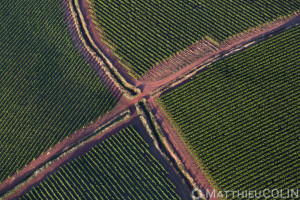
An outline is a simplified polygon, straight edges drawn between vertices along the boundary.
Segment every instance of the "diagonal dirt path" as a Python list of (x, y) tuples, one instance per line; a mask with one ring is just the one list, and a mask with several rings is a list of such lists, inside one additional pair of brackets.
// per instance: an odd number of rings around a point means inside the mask
[[(158, 97), (153, 97), (151, 96), (153, 92), (164, 87), (168, 87), (168, 84), (181, 77), (195, 71), (195, 69), (202, 69), (201, 64), (213, 60), (218, 57), (222, 58), (224, 56), (236, 50), (240, 51), (243, 47), (246, 48), (255, 41), (259, 39), (264, 39), (275, 33), (276, 33), (292, 26), (299, 25), (300, 21), (300, 14), (291, 18), (280, 21), (271, 27), (257, 31), (252, 34), (247, 35), (239, 40), (234, 41), (215, 52), (212, 53), (196, 61), (179, 71), (174, 73), (166, 78), (158, 81), (147, 82), (140, 80), (136, 80), (129, 76), (124, 69), (120, 66), (110, 50), (102, 43), (98, 36), (96, 29), (93, 25), (89, 14), (86, 0), (80, 0), (82, 11), (92, 38), (110, 61), (114, 64), (121, 74), (126, 80), (137, 88), (141, 89), (141, 93), (135, 97), (129, 100), (117, 92), (116, 93), (119, 97), (119, 103), (112, 111), (88, 126), (79, 130), (70, 137), (65, 139), (61, 142), (41, 155), (34, 161), (20, 171), (4, 181), (0, 185), (0, 199), (2, 194), (13, 189), (17, 184), (23, 180), (30, 174), (34, 172), (40, 166), (48, 161), (67, 146), (77, 144), (82, 138), (86, 137), (104, 123), (116, 116), (124, 110), (129, 109), (133, 114), (134, 117), (136, 113), (134, 105), (142, 98), (146, 98), (150, 104), (152, 111), (155, 115), (156, 119), (165, 131), (172, 145), (194, 179), (203, 190), (213, 188), (183, 144), (178, 135), (157, 104), (155, 100)], [(110, 85), (110, 88), (115, 88), (108, 79), (106, 82)], [(95, 67), (94, 70), (102, 70), (98, 67)], [(99, 71), (99, 75), (103, 74), (102, 71)], [(105, 134), (101, 137), (105, 137)]]
[(79, 5), (84, 16), (85, 23), (92, 38), (101, 51), (103, 52), (107, 59), (109, 59), (118, 70), (123, 77), (130, 83), (136, 87), (146, 91), (146, 92), (151, 93), (154, 89), (162, 86), (193, 69), (203, 63), (213, 59), (221, 55), (225, 55), (234, 49), (236, 49), (246, 45), (251, 42), (264, 37), (271, 33), (287, 28), (290, 26), (300, 22), (300, 14), (295, 15), (289, 18), (281, 19), (273, 23), (264, 25), (259, 28), (250, 31), (234, 38), (226, 41), (223, 45), (220, 46), (218, 50), (210, 53), (196, 60), (182, 69), (171, 74), (167, 77), (160, 80), (154, 81), (146, 81), (142, 79), (137, 80), (133, 78), (129, 75), (124, 67), (120, 64), (118, 59), (113, 54), (113, 50), (103, 43), (97, 29), (95, 24), (92, 22), (92, 18), (89, 9), (89, 3), (85, 0), (79, 0)]

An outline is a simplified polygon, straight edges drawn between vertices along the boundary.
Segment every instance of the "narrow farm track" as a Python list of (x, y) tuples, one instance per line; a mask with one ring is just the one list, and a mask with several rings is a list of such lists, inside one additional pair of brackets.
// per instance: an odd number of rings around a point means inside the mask
[[(131, 107), (142, 98), (146, 98), (150, 104), (152, 110), (155, 114), (156, 119), (159, 123), (167, 135), (169, 141), (175, 150), (177, 155), (181, 158), (185, 165), (186, 170), (191, 174), (194, 179), (203, 191), (207, 189), (213, 190), (213, 188), (207, 179), (205, 174), (201, 170), (193, 159), (189, 152), (168, 120), (158, 106), (155, 100), (156, 98), (151, 97), (152, 92), (160, 88), (162, 88), (182, 75), (187, 74), (195, 68), (205, 68), (206, 66), (201, 67), (201, 64), (213, 60), (218, 57), (222, 58), (233, 52), (238, 52), (256, 43), (253, 41), (266, 39), (273, 34), (297, 25), (300, 23), (300, 16), (298, 15), (292, 18), (280, 21), (275, 26), (255, 32), (240, 40), (231, 42), (230, 44), (194, 62), (183, 69), (173, 74), (162, 80), (149, 82), (136, 80), (129, 76), (124, 70), (120, 70), (125, 79), (143, 92), (126, 104)], [(119, 69), (120, 65), (111, 52), (101, 41), (101, 40), (97, 35), (97, 29), (92, 25), (91, 17), (88, 12), (88, 6), (87, 1), (83, 0), (79, 2), (85, 19), (90, 33), (98, 46), (107, 56), (116, 66)]]
[[(274, 26), (264, 30), (255, 33), (232, 43), (196, 61), (179, 71), (174, 73), (166, 78), (161, 80), (148, 82), (140, 80), (141, 81), (136, 80), (129, 76), (114, 57), (111, 51), (102, 43), (100, 38), (97, 35), (97, 29), (92, 25), (91, 17), (87, 11), (88, 7), (86, 0), (79, 0), (85, 22), (90, 33), (94, 41), (114, 66), (118, 69), (120, 73), (126, 80), (137, 88), (141, 89), (141, 93), (132, 99), (128, 99), (123, 96), (120, 97), (119, 102), (115, 108), (101, 118), (86, 127), (79, 130), (75, 133), (41, 155), (34, 161), (13, 176), (7, 179), (0, 184), (0, 199), (4, 193), (16, 189), (16, 193), (22, 191), (26, 191), (35, 184), (40, 181), (60, 166), (64, 164), (71, 158), (77, 155), (69, 155), (63, 160), (52, 165), (38, 175), (38, 178), (35, 178), (20, 187), (21, 188), (15, 189), (18, 184), (23, 182), (37, 170), (46, 163), (61, 152), (67, 147), (76, 145), (84, 138), (88, 136), (95, 131), (98, 127), (114, 118), (128, 108), (132, 114), (131, 118), (136, 118), (137, 114), (135, 108), (135, 104), (142, 98), (146, 98), (150, 105), (151, 110), (159, 124), (161, 126), (175, 151), (184, 164), (186, 169), (198, 184), (202, 190), (213, 188), (207, 179), (205, 174), (201, 172), (201, 170), (193, 159), (176, 132), (156, 102), (156, 97), (152, 97), (151, 94), (158, 89), (168, 85), (171, 82), (197, 68), (202, 70), (201, 64), (214, 60), (216, 58), (221, 58), (231, 52), (240, 51), (252, 45), (253, 41), (266, 39), (271, 35), (294, 26), (300, 25), (300, 15), (281, 21)], [(107, 130), (101, 136), (97, 136), (95, 140), (98, 142), (111, 135), (111, 131)], [(118, 129), (123, 126), (126, 122), (122, 122), (122, 123), (110, 129)]]
[(220, 48), (216, 51), (208, 54), (204, 57), (197, 60), (180, 70), (174, 73), (163, 79), (156, 81), (151, 81), (137, 80), (131, 77), (126, 71), (120, 64), (117, 59), (113, 54), (111, 49), (104, 44), (98, 34), (98, 30), (92, 21), (92, 17), (88, 11), (89, 7), (87, 0), (79, 0), (78, 2), (84, 17), (85, 23), (92, 38), (99, 48), (110, 61), (119, 71), (120, 73), (127, 81), (143, 91), (143, 93), (151, 94), (154, 90), (163, 86), (167, 84), (171, 81), (184, 74), (198, 67), (203, 63), (207, 62), (214, 59), (214, 58), (219, 57), (239, 48), (243, 49), (243, 46), (249, 47), (246, 45), (254, 41), (263, 38), (268, 35), (284, 29), (299, 23), (300, 21), (300, 15), (299, 15), (279, 21), (272, 26), (267, 28), (253, 31), (249, 34), (244, 34), (244, 37), (239, 37), (239, 40), (228, 41), (229, 44), (224, 46)]
[[(163, 111), (154, 99), (151, 99), (147, 101), (150, 105), (150, 108), (152, 111), (159, 125), (166, 134), (168, 141), (172, 146), (172, 148), (175, 152), (184, 165), (185, 169), (192, 177), (199, 187), (204, 193), (206, 196), (205, 192), (206, 190), (213, 191), (213, 187), (210, 183), (206, 176), (201, 170), (196, 162), (195, 162), (193, 157), (180, 138), (175, 129), (174, 129), (169, 121), (165, 115)], [(212, 199), (216, 199), (214, 198), (209, 198)]]

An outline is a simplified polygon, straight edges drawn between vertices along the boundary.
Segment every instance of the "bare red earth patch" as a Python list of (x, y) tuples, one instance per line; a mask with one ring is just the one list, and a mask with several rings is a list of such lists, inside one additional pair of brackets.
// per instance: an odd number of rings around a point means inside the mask
[[(187, 172), (192, 176), (195, 181), (200, 187), (200, 188), (204, 193), (206, 195), (205, 191), (207, 190), (212, 192), (214, 188), (211, 184), (207, 178), (207, 176), (199, 167), (198, 163), (195, 162), (194, 158), (189, 151), (180, 137), (177, 132), (169, 121), (168, 119), (161, 108), (154, 99), (150, 99), (148, 102), (153, 113), (159, 125), (163, 130), (166, 134), (166, 136), (172, 147), (175, 151), (175, 152), (184, 164), (185, 167)], [(212, 199), (216, 199), (214, 198), (209, 198)]]

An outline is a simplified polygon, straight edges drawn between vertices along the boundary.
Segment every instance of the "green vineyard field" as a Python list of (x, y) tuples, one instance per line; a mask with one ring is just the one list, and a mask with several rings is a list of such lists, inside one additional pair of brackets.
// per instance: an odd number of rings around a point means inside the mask
[(171, 181), (167, 178), (167, 172), (163, 167), (151, 154), (148, 149), (149, 146), (135, 129), (133, 126), (129, 126), (94, 147), (88, 152), (82, 156), (70, 162), (63, 166), (56, 172), (48, 177), (26, 194), (19, 199), (101, 199), (105, 200), (112, 199), (180, 199), (175, 191), (175, 187)]
[(289, 16), (300, 10), (300, 0), (264, 0), (256, 1), (252, 0), (236, 1), (210, 0), (163, 0), (159, 1), (145, 0), (129, 0), (114, 1), (106, 0), (87, 0), (90, 4), (90, 11), (97, 26), (103, 41), (114, 50), (115, 55), (121, 59), (121, 63), (125, 66), (133, 77), (138, 78), (147, 72), (152, 66), (197, 42), (205, 37), (209, 37), (219, 43), (220, 43), (232, 36), (267, 22), (272, 21), (284, 16)]
[[(72, 41), (70, 34), (76, 35), (76, 30), (68, 32), (66, 19), (63, 13), (66, 8), (60, 1), (40, 0), (12, 0), (3, 2), (0, 6), (0, 19), (1, 23), (0, 44), (0, 133), (0, 182), (22, 168), (39, 155), (78, 129), (109, 111), (116, 103), (116, 99), (109, 90), (100, 80), (90, 66), (80, 54)], [(69, 16), (68, 20), (73, 20)]]
[(212, 64), (204, 71), (198, 74), (185, 84), (161, 96), (158, 101), (178, 131), (181, 137), (207, 175), (212, 184), (217, 188), (223, 190), (244, 190), (283, 189), (284, 196), (288, 196), (285, 189), (297, 189), (300, 185), (299, 173), (300, 165), (300, 143), (299, 139), (300, 131), (300, 103), (299, 99), (300, 89), (300, 26), (272, 37), (243, 51)]

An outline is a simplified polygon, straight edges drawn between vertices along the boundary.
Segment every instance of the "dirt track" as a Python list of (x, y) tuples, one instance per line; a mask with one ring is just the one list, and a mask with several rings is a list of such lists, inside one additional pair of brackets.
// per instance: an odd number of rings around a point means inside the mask
[(120, 64), (118, 59), (112, 54), (113, 50), (106, 45), (102, 42), (98, 32), (99, 32), (95, 25), (92, 21), (92, 17), (88, 11), (89, 6), (87, 0), (79, 0), (80, 6), (90, 33), (93, 39), (97, 45), (106, 56), (113, 64), (118, 70), (125, 79), (130, 83), (141, 89), (146, 91), (147, 93), (151, 93), (151, 91), (165, 84), (179, 76), (200, 65), (200, 64), (217, 56), (228, 53), (231, 49), (235, 49), (236, 47), (244, 45), (259, 38), (261, 38), (270, 33), (284, 28), (296, 23), (300, 21), (300, 15), (290, 18), (280, 20), (271, 26), (269, 25), (262, 26), (260, 29), (256, 29), (242, 35), (229, 40), (224, 42), (224, 45), (221, 45), (220, 49), (208, 54), (201, 58), (197, 60), (180, 70), (170, 75), (166, 78), (156, 81), (147, 82), (142, 79), (137, 80), (133, 79), (129, 74), (128, 76), (127, 70)]
[(220, 49), (214, 52), (210, 53), (203, 57), (195, 61), (191, 64), (180, 70), (161, 80), (148, 82), (143, 80), (137, 80), (133, 79), (121, 65), (118, 60), (113, 54), (111, 49), (102, 42), (95, 25), (92, 21), (92, 17), (88, 11), (88, 4), (86, 0), (79, 0), (80, 5), (82, 9), (81, 10), (83, 14), (90, 33), (93, 39), (99, 48), (120, 72), (121, 74), (127, 81), (143, 91), (144, 94), (151, 94), (153, 90), (154, 90), (166, 84), (180, 76), (185, 73), (191, 70), (205, 62), (213, 59), (218, 56), (223, 55), (238, 47), (245, 45), (250, 42), (263, 37), (271, 33), (285, 28), (300, 21), (300, 15), (295, 17), (278, 21), (274, 26), (266, 26), (266, 28), (262, 28), (259, 30), (254, 30), (247, 34), (244, 34), (243, 37), (238, 37), (238, 40), (234, 39), (227, 41), (227, 45), (223, 45)]
[[(175, 151), (185, 166), (186, 170), (193, 178), (203, 192), (205, 192), (206, 189), (210, 191), (214, 189), (213, 187), (208, 180), (205, 175), (201, 170), (198, 165), (194, 160), (188, 149), (186, 147), (183, 142), (180, 138), (176, 131), (168, 120), (160, 106), (158, 105), (154, 99), (152, 99), (148, 101), (148, 102), (153, 113), (156, 118), (159, 125), (163, 130), (166, 134), (166, 136)], [(212, 199), (214, 198), (209, 198)]]
[(171, 81), (176, 79), (178, 77), (199, 66), (203, 63), (213, 59), (216, 57), (229, 53), (232, 50), (247, 44), (258, 39), (263, 37), (269, 34), (288, 27), (298, 22), (299, 24), (300, 20), (300, 15), (297, 16), (290, 19), (283, 20), (274, 26), (269, 28), (262, 31), (258, 31), (251, 34), (244, 38), (242, 38), (238, 41), (234, 41), (215, 52), (209, 54), (204, 57), (197, 60), (183, 69), (177, 72), (176, 72), (164, 79), (157, 81), (150, 82), (136, 81), (136, 87), (143, 89), (146, 93), (150, 93), (157, 88), (163, 86)]
[[(87, 136), (101, 125), (125, 110), (129, 108), (133, 114), (133, 117), (136, 117), (134, 104), (138, 102), (141, 98), (145, 97), (151, 106), (152, 111), (155, 115), (156, 119), (166, 133), (169, 140), (176, 152), (182, 160), (186, 168), (190, 173), (198, 184), (203, 190), (208, 189), (213, 189), (206, 177), (201, 171), (197, 164), (194, 160), (171, 124), (165, 116), (162, 110), (151, 96), (152, 92), (156, 89), (165, 85), (193, 69), (199, 67), (202, 63), (221, 55), (223, 55), (238, 47), (242, 46), (250, 42), (263, 37), (269, 34), (285, 28), (300, 21), (300, 15), (291, 19), (283, 20), (278, 23), (274, 26), (264, 30), (255, 32), (237, 41), (233, 41), (228, 45), (198, 60), (179, 71), (162, 80), (150, 82), (138, 81), (130, 77), (118, 62), (117, 60), (108, 47), (107, 48), (98, 36), (97, 29), (92, 25), (91, 18), (87, 11), (88, 6), (86, 0), (80, 1), (82, 7), (82, 11), (93, 39), (99, 47), (116, 67), (128, 82), (131, 83), (142, 90), (141, 94), (131, 100), (127, 100), (124, 96), (120, 96), (118, 91), (115, 92), (119, 99), (119, 103), (112, 111), (88, 126), (87, 128), (81, 129), (75, 133), (70, 137), (65, 139), (54, 147), (38, 157), (35, 161), (30, 162), (30, 164), (17, 173), (0, 184), (0, 193), (14, 188), (19, 181), (23, 179), (29, 174), (33, 172), (40, 166), (51, 159), (54, 156), (68, 146), (78, 143), (82, 138)], [(36, 182), (29, 182), (26, 187), (22, 187), (20, 191), (26, 191), (35, 184), (46, 176), (50, 174), (60, 166), (74, 157), (79, 155), (79, 153), (69, 155), (64, 159), (52, 165), (43, 172), (36, 180)], [(100, 136), (95, 138), (95, 142), (101, 141), (101, 139), (106, 138), (112, 134), (110, 131), (107, 131)], [(112, 90), (115, 91), (115, 87), (105, 78), (105, 83), (109, 85)], [(98, 73), (100, 77), (102, 75), (101, 68), (96, 67), (94, 68)], [(115, 127), (112, 129), (116, 129), (119, 127)], [(120, 127), (125, 124), (121, 124)]]
[[(255, 30), (250, 33), (244, 35), (244, 37), (241, 37), (237, 40), (228, 41), (228, 44), (224, 46), (218, 50), (209, 54), (204, 57), (197, 60), (183, 69), (179, 71), (174, 73), (166, 78), (158, 81), (154, 81), (148, 82), (141, 80), (136, 80), (128, 76), (126, 72), (118, 62), (118, 61), (115, 57), (111, 52), (108, 47), (106, 47), (98, 36), (97, 30), (90, 21), (88, 23), (89, 31), (93, 34), (91, 34), (96, 43), (107, 55), (108, 59), (113, 59), (111, 60), (122, 73), (127, 80), (129, 82), (141, 89), (142, 93), (137, 97), (131, 101), (131, 105), (137, 102), (140, 98), (145, 97), (151, 105), (152, 111), (154, 111), (156, 119), (168, 135), (167, 136), (177, 153), (184, 163), (187, 170), (190, 173), (201, 188), (203, 190), (209, 189), (212, 190), (213, 188), (207, 179), (205, 174), (202, 172), (185, 146), (179, 136), (153, 98), (150, 96), (154, 90), (163, 86), (174, 80), (184, 74), (198, 67), (203, 63), (213, 59), (219, 56), (225, 55), (235, 49), (240, 48), (245, 45), (258, 39), (263, 38), (269, 34), (288, 27), (300, 21), (300, 16), (299, 16), (279, 21), (272, 26), (264, 28), (265, 29)], [(88, 7), (87, 2), (84, 0), (81, 1), (82, 11), (85, 15), (85, 19), (89, 21), (91, 18), (87, 11)]]
[[(78, 148), (72, 151), (66, 155), (56, 161), (40, 173), (34, 177), (27, 183), (18, 189), (11, 195), (5, 199), (15, 199), (30, 191), (33, 187), (38, 185), (42, 181), (50, 175), (56, 172), (62, 166), (76, 158), (83, 155), (87, 152), (94, 146), (98, 144), (102, 141), (108, 138), (117, 133), (129, 125), (133, 125), (141, 131), (143, 139), (150, 145), (149, 150), (154, 157), (160, 162), (169, 173), (168, 178), (175, 184), (177, 193), (184, 199), (190, 199), (186, 196), (190, 194), (186, 192), (187, 188), (181, 187), (184, 183), (180, 176), (176, 173), (175, 169), (169, 165), (167, 160), (164, 158), (162, 156), (156, 148), (151, 138), (148, 134), (140, 120), (135, 111), (132, 112), (134, 113), (130, 119), (123, 122), (119, 124), (114, 126), (100, 134), (99, 134)], [(47, 159), (43, 155), (40, 159)], [(65, 148), (66, 144), (65, 144), (60, 145)], [(59, 150), (59, 146), (56, 146), (56, 149)]]
[(113, 51), (106, 45), (103, 43), (99, 35), (99, 31), (96, 28), (93, 22), (92, 23), (92, 18), (89, 11), (88, 10), (89, 6), (87, 1), (85, 0), (79, 0), (79, 4), (82, 9), (81, 10), (83, 14), (87, 27), (92, 38), (97, 45), (98, 47), (111, 62), (118, 70), (121, 75), (130, 83), (136, 85), (136, 80), (131, 77), (124, 68), (125, 67), (122, 67), (117, 58), (113, 55)]

